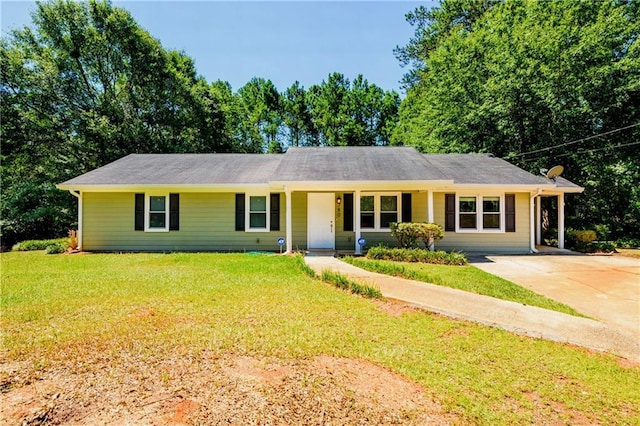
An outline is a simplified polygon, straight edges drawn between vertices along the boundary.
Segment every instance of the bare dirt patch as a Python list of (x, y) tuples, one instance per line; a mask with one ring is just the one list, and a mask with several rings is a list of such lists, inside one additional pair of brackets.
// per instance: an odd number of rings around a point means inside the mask
[(445, 413), (441, 406), (430, 398), (422, 386), (384, 368), (363, 360), (323, 356), (306, 359), (287, 360), (231, 354), (218, 355), (204, 353), (197, 357), (177, 354), (159, 359), (151, 359), (123, 353), (119, 359), (89, 355), (83, 364), (62, 362), (43, 371), (31, 367), (2, 364), (0, 370), (5, 378), (0, 399), (0, 424), (15, 425), (62, 424), (128, 424), (147, 425), (180, 424), (441, 424), (459, 423), (456, 417)]
[(422, 309), (412, 306), (404, 302), (393, 299), (386, 299), (383, 301), (378, 301), (378, 309), (392, 316), (401, 316), (402, 314), (409, 313), (424, 312)]

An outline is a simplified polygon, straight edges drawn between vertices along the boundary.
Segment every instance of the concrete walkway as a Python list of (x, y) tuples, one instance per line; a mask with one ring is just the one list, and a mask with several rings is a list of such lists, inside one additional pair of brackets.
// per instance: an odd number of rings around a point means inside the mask
[(612, 353), (636, 362), (640, 362), (640, 342), (638, 337), (596, 321), (508, 301), (417, 281), (399, 278), (366, 271), (329, 256), (306, 256), (305, 261), (319, 275), (324, 269), (337, 272), (359, 282), (377, 286), (385, 297), (402, 301), (421, 308), (453, 318), (467, 320), (507, 330), (522, 335), (573, 344), (603, 352)]

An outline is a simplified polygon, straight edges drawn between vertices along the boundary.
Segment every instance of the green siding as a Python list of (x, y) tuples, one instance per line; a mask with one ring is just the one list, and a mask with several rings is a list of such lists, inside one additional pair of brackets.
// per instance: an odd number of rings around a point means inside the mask
[(227, 251), (261, 250), (278, 251), (277, 238), (285, 235), (285, 197), (281, 196), (280, 231), (266, 232), (251, 232), (235, 231), (235, 193), (180, 193), (180, 231), (148, 232), (134, 230), (134, 193), (83, 193), (83, 249), (90, 251)]
[[(468, 252), (499, 253), (528, 253), (530, 249), (529, 193), (517, 193), (515, 201), (516, 203), (516, 232), (494, 233), (467, 233), (445, 232), (445, 237), (440, 241), (436, 243), (436, 249), (441, 250), (458, 250)], [(445, 222), (445, 193), (434, 193), (434, 221), (444, 228)]]
[[(278, 251), (277, 238), (286, 236), (286, 198), (283, 193), (280, 198), (280, 231), (266, 232), (253, 232), (235, 231), (235, 193), (180, 193), (180, 231), (158, 232), (134, 231), (134, 193), (83, 193), (83, 249), (90, 251), (242, 251), (257, 250)], [(447, 232), (444, 239), (437, 243), (436, 248), (448, 250), (525, 253), (529, 251), (529, 193), (517, 193), (516, 198), (516, 233), (461, 233)], [(292, 246), (294, 250), (307, 250), (307, 192), (292, 192)], [(353, 250), (355, 246), (355, 232), (343, 231), (344, 215), (343, 206), (336, 206), (336, 250)], [(427, 192), (413, 192), (412, 221), (427, 221)], [(362, 236), (367, 240), (367, 248), (382, 243), (392, 246), (396, 245), (395, 239), (388, 232), (363, 232)], [(435, 193), (434, 198), (434, 220), (444, 227), (444, 193)], [(344, 193), (337, 192), (336, 196), (344, 197)]]

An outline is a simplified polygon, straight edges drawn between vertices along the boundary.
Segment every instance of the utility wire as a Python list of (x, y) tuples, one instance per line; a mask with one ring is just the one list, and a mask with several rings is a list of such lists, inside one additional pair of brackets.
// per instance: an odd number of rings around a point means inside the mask
[[(575, 152), (566, 153), (553, 156), (554, 158), (565, 157), (571, 155), (589, 153), (605, 150), (626, 147), (640, 144), (640, 141), (633, 142), (624, 144), (591, 149), (587, 149), (579, 150)], [(523, 159), (519, 161), (528, 162), (535, 161), (543, 157), (536, 157), (535, 158)]]
[(508, 159), (531, 154), (536, 153), (548, 151), (557, 148), (574, 144), (592, 139), (597, 138), (632, 128), (640, 125), (640, 123), (636, 123), (631, 125), (616, 129), (611, 130), (600, 134), (594, 135), (576, 140), (536, 150), (522, 153), (515, 154), (505, 157), (505, 159)]

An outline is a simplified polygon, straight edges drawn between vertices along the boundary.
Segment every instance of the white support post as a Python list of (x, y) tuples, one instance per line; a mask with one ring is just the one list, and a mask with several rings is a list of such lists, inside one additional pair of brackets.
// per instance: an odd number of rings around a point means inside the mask
[(432, 190), (428, 190), (427, 197), (427, 221), (431, 223), (435, 222), (434, 221), (434, 215), (433, 196), (433, 192)]
[(564, 201), (564, 193), (560, 193), (557, 197), (558, 213), (558, 249), (564, 249), (564, 236), (565, 232), (564, 227), (564, 210), (565, 206)]
[(529, 214), (530, 218), (530, 249), (531, 253), (537, 253), (535, 246), (535, 204), (536, 194), (532, 194), (530, 198), (530, 210)]
[(541, 246), (542, 242), (542, 228), (541, 205), (541, 197), (536, 197), (535, 201), (536, 203), (536, 244)]
[(354, 197), (354, 204), (355, 210), (354, 208), (355, 214), (354, 212), (355, 220), (355, 254), (361, 254), (361, 247), (358, 242), (361, 237), (361, 225), (360, 202), (360, 190), (355, 190)]
[(83, 192), (79, 191), (78, 200), (78, 224), (77, 237), (78, 245), (77, 249), (80, 251), (82, 250), (83, 242), (83, 234), (82, 230), (83, 226)]
[(291, 190), (285, 186), (286, 215), (286, 253), (292, 253), (292, 197)]

